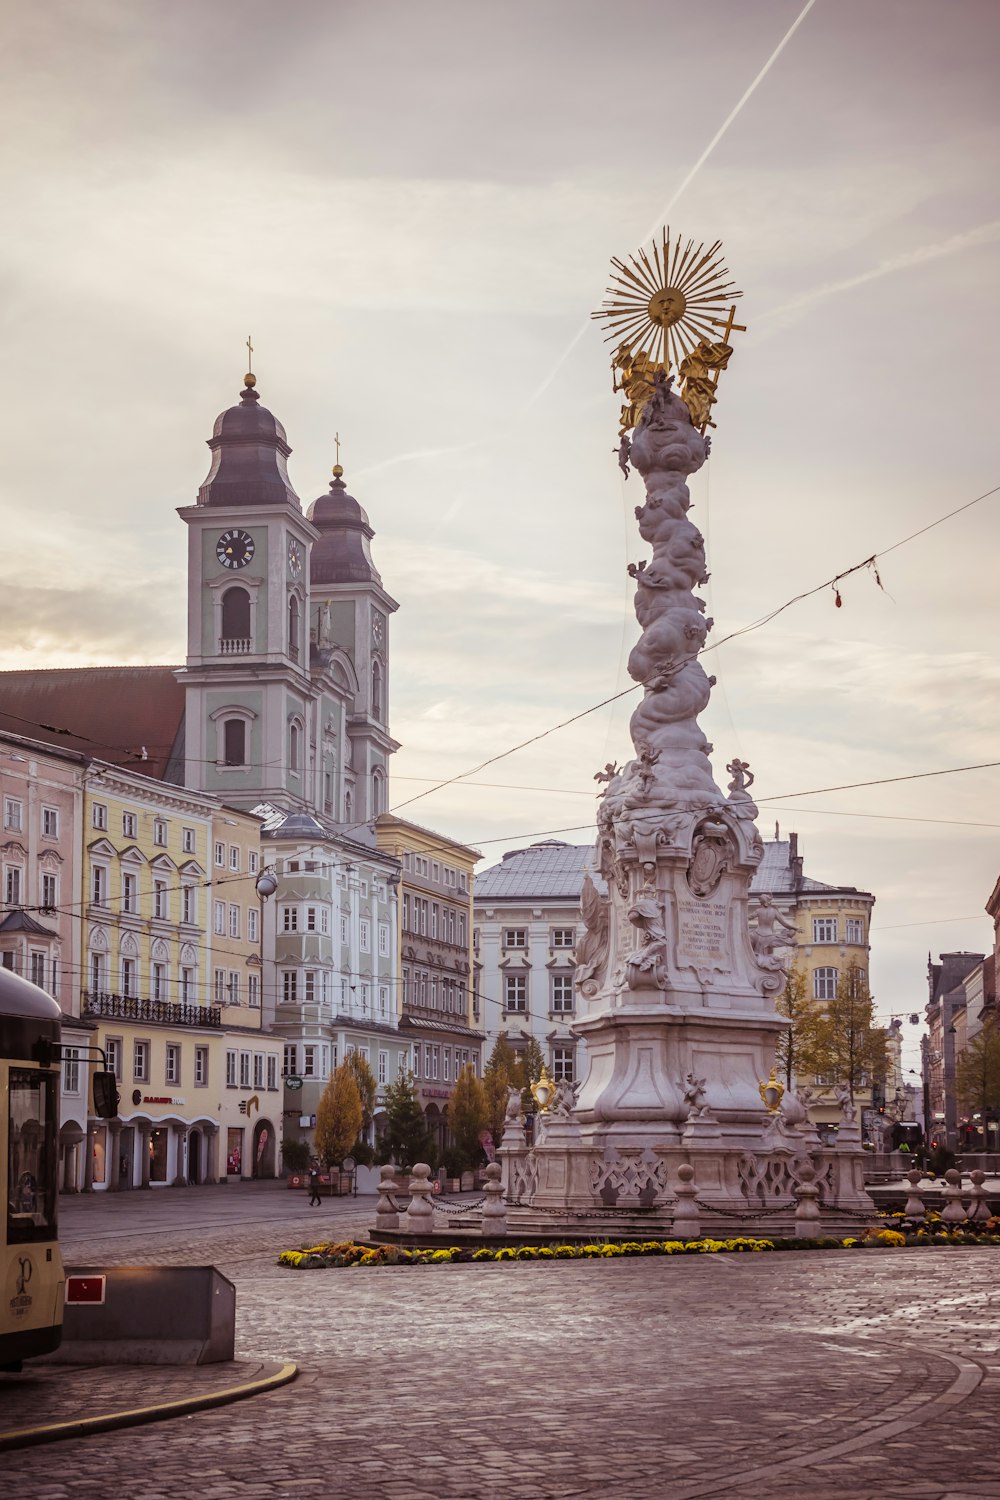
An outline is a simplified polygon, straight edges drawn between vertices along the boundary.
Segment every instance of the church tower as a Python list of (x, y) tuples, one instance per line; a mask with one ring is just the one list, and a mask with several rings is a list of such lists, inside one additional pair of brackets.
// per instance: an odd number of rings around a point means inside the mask
[(282, 424), (261, 404), (254, 375), (246, 375), (239, 403), (219, 415), (209, 444), (212, 464), (194, 505), (178, 510), (188, 529), (188, 642), (186, 666), (177, 674), (186, 691), (185, 728), (185, 784), (214, 793), (233, 805), (251, 807), (264, 800), (286, 807), (313, 808), (318, 800), (317, 768), (310, 748), (318, 693), (311, 676), (309, 550), (319, 533), (304, 516), (285, 467), (290, 450)]
[(318, 768), (322, 793), (320, 811), (348, 824), (366, 823), (388, 808), (388, 757), (399, 747), (388, 731), (389, 673), (389, 618), (399, 605), (386, 591), (373, 562), (369, 545), (374, 533), (364, 509), (346, 490), (341, 464), (335, 464), (329, 491), (311, 504), (307, 513), (317, 536), (310, 557), (311, 616), (310, 631), (316, 657), (326, 667), (324, 699), (319, 716)]

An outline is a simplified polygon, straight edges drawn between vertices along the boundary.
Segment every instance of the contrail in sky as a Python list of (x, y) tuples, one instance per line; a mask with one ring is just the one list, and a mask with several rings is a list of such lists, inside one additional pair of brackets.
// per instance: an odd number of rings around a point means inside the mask
[[(650, 238), (667, 218), (676, 203), (739, 114), (817, 1), (808, 0), (803, 9), (681, 182), (642, 240)], [(529, 398), (529, 406), (543, 394), (591, 325), (588, 318), (538, 387)]]
[(1000, 220), (993, 220), (939, 242), (903, 252), (880, 263), (871, 269), (838, 282), (827, 283), (801, 294), (755, 317), (755, 329), (787, 313), (796, 312), (845, 291), (882, 277), (904, 271), (912, 267), (971, 249), (1000, 236)]

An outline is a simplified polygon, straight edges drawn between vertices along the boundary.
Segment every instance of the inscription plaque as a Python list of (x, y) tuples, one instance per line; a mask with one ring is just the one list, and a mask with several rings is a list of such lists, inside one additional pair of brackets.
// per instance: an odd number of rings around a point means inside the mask
[(707, 967), (728, 968), (727, 938), (728, 904), (721, 900), (703, 900), (677, 897), (678, 921), (677, 958), (678, 964), (701, 968)]

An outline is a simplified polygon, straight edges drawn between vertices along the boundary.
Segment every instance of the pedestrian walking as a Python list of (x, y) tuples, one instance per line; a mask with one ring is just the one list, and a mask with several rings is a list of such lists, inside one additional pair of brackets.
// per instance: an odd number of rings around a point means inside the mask
[(309, 1205), (320, 1205), (320, 1174), (318, 1162), (314, 1161), (310, 1166), (309, 1171), (309, 1182), (310, 1192)]

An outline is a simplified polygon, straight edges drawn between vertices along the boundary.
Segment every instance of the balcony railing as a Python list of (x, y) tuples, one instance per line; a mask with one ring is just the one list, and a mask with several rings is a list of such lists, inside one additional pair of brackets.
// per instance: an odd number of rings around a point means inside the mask
[(219, 644), (219, 655), (251, 654), (253, 650), (253, 643), (251, 638), (221, 638)]
[(102, 992), (84, 991), (83, 1009), (84, 1015), (109, 1019), (178, 1026), (217, 1028), (221, 1028), (221, 1011), (218, 1007), (181, 1004)]

